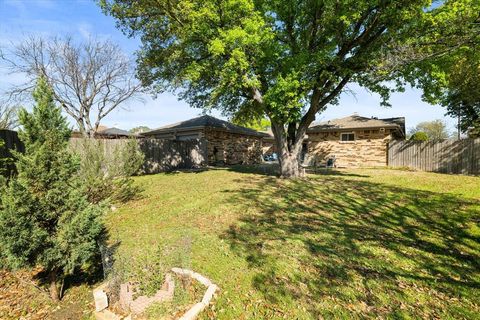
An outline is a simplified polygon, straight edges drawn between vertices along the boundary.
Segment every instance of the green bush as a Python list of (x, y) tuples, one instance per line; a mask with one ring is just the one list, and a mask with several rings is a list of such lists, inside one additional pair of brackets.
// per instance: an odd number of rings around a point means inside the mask
[(59, 300), (61, 293), (58, 286), (64, 277), (79, 270), (86, 270), (94, 263), (99, 251), (98, 244), (104, 237), (104, 229), (102, 217), (103, 207), (89, 203), (82, 189), (78, 174), (80, 167), (78, 160), (68, 149), (68, 141), (71, 133), (66, 120), (61, 114), (61, 110), (53, 103), (53, 92), (44, 79), (40, 78), (34, 93), (35, 104), (32, 114), (23, 109), (18, 116), (23, 129), (18, 133), (25, 146), (25, 153), (15, 152), (17, 175), (9, 181), (7, 186), (2, 187), (0, 198), (0, 248), (2, 252), (1, 263), (12, 269), (41, 266), (48, 276), (49, 289), (52, 299)]
[(12, 158), (10, 157), (4, 141), (0, 138), (0, 176), (6, 177), (10, 176), (13, 164), (14, 163)]
[[(72, 146), (80, 158), (80, 177), (83, 182), (84, 189), (90, 202), (97, 203), (107, 200), (114, 202), (125, 202), (135, 197), (139, 190), (134, 184), (131, 176), (139, 172), (144, 160), (144, 155), (140, 150), (136, 140), (125, 140), (107, 141), (92, 139), (84, 139)], [(112, 148), (113, 143), (117, 145)]]
[(419, 131), (417, 132), (416, 132), (410, 137), (410, 141), (427, 141), (429, 140), (428, 136), (425, 132)]

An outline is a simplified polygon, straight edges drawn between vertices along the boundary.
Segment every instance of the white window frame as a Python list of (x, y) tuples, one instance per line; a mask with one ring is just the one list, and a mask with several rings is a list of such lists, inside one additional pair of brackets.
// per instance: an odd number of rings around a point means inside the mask
[[(356, 141), (356, 137), (355, 132), (344, 132), (340, 133), (340, 142), (345, 143), (352, 143)], [(349, 134), (353, 135), (353, 140), (344, 140), (342, 139), (343, 135), (351, 135)]]

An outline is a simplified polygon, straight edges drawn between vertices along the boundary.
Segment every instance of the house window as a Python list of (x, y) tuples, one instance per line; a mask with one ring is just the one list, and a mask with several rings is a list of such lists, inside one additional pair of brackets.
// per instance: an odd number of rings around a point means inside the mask
[(344, 141), (355, 141), (355, 137), (354, 133), (341, 133), (341, 139), (339, 140)]

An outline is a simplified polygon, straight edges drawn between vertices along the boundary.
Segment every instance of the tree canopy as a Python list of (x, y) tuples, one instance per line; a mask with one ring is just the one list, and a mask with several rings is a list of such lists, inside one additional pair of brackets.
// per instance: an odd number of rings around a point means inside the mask
[(231, 122), (237, 125), (243, 126), (258, 131), (267, 131), (271, 128), (271, 123), (268, 119), (264, 118), (260, 119), (253, 119), (243, 120), (236, 117), (235, 117), (231, 119)]
[(129, 132), (134, 134), (146, 132), (152, 130), (152, 129), (147, 126), (138, 126), (136, 127), (135, 127), (129, 130)]
[[(432, 23), (437, 24), (437, 33), (443, 36), (423, 36), (423, 45), (418, 47), (414, 54), (422, 58), (416, 64), (412, 64), (408, 70), (407, 78), (424, 92), (424, 98), (427, 102), (440, 105), (446, 108), (447, 114), (460, 120), (460, 131), (465, 132), (470, 130), (472, 134), (475, 130), (480, 136), (480, 9), (480, 2), (476, 0), (466, 0), (462, 1), (447, 1), (445, 7), (438, 10), (432, 17)], [(425, 45), (430, 38), (438, 39)], [(438, 52), (445, 52), (445, 54), (438, 54)]]
[(271, 120), (283, 176), (297, 176), (299, 155), (306, 130), (317, 114), (336, 102), (348, 83), (355, 82), (382, 97), (382, 104), (388, 105), (389, 94), (395, 90), (401, 90), (405, 80), (413, 81), (418, 69), (413, 63), (425, 60), (427, 56), (446, 54), (448, 48), (455, 45), (449, 43), (441, 48), (439, 43), (452, 29), (442, 29), (454, 20), (456, 16), (449, 11), (455, 9), (457, 13), (467, 11), (467, 19), (472, 18), (468, 6), (472, 0), (446, 1), (437, 8), (431, 7), (433, 1), (425, 0), (390, 1), (386, 0), (322, 0), (286, 0), (282, 1), (250, 0), (200, 0), (155, 1), (99, 0), (104, 11), (116, 18), (119, 26), (128, 36), (140, 36), (143, 46), (138, 52), (138, 74), (143, 84), (158, 92), (169, 90), (176, 92), (193, 106), (206, 109), (217, 108), (227, 115), (247, 114), (251, 119), (260, 119), (266, 116)]
[(418, 131), (416, 132), (415, 132), (410, 136), (409, 140), (414, 141), (428, 141), (429, 139), (428, 134), (422, 131)]
[(18, 123), (18, 119), (17, 114), (18, 110), (18, 106), (10, 104), (9, 103), (0, 101), (0, 129), (13, 129), (17, 127)]
[[(415, 127), (410, 130), (409, 134), (413, 137), (415, 136), (415, 140), (422, 140), (425, 135), (426, 139), (424, 140), (442, 140), (447, 139), (451, 136), (448, 130), (447, 125), (445, 121), (437, 118), (437, 120), (421, 122), (416, 125)], [(418, 139), (421, 135), (422, 139)]]
[(15, 45), (11, 52), (6, 52), (2, 56), (12, 73), (19, 73), (26, 76), (26, 82), (16, 85), (9, 89), (9, 96), (24, 101), (28, 99), (39, 77), (43, 77), (53, 89), (53, 98), (76, 123), (79, 129), (83, 134), (93, 136), (98, 129), (100, 122), (114, 110), (125, 105), (128, 101), (137, 97), (141, 87), (139, 83), (135, 78), (133, 64), (118, 45), (109, 40), (99, 40), (91, 39), (78, 42), (69, 37), (58, 37), (50, 38), (38, 36), (30, 36)]
[(446, 68), (445, 75), (446, 81), (437, 98), (442, 106), (446, 107), (448, 115), (458, 119), (459, 123), (459, 130), (464, 133), (468, 132), (470, 137), (476, 137), (480, 136), (480, 52), (465, 52), (463, 56), (458, 57), (455, 64)]

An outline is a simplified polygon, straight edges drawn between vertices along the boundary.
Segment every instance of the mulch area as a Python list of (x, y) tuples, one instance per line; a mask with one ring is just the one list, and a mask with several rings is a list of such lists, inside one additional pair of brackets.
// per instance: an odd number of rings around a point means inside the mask
[(38, 280), (34, 280), (41, 270), (37, 269), (32, 271), (21, 271), (11, 272), (0, 270), (0, 319), (30, 319), (34, 320), (47, 319), (81, 319), (87, 317), (94, 309), (93, 302), (93, 298), (89, 289), (85, 287), (73, 287), (68, 290), (60, 303), (54, 303), (46, 293), (35, 287), (38, 286)]
[(1, 270), (0, 271), (0, 319), (18, 319), (22, 318), (27, 319), (47, 319), (47, 315), (52, 312), (52, 307), (55, 307), (48, 300), (47, 296), (34, 287), (32, 278), (40, 271), (36, 270), (31, 272), (25, 271), (18, 271), (13, 273)]

